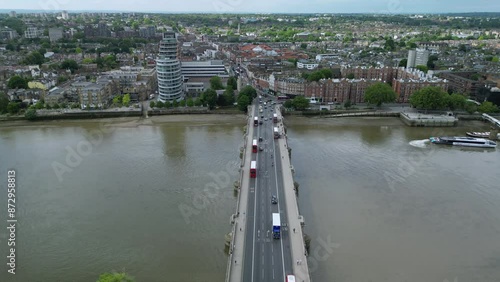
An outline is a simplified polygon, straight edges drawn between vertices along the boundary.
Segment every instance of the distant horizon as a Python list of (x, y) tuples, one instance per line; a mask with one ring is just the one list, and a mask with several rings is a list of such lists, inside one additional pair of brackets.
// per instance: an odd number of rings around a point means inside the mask
[[(237, 0), (187, 0), (172, 2), (153, 0), (94, 0), (80, 1), (58, 0), (31, 0), (13, 1), (2, 0), (2, 10), (13, 11), (22, 13), (26, 11), (51, 13), (63, 11), (74, 12), (147, 13), (180, 14), (194, 14), (198, 13), (211, 14), (403, 14), (443, 14), (466, 13), (500, 13), (500, 2), (485, 0), (470, 1), (466, 0), (424, 0), (416, 1), (394, 0), (275, 0), (255, 0), (251, 1)], [(88, 9), (91, 7), (99, 9)]]
[(36, 13), (45, 13), (49, 14), (60, 13), (64, 11), (71, 13), (128, 13), (151, 14), (225, 14), (230, 15), (234, 14), (267, 15), (364, 15), (437, 15), (466, 14), (499, 14), (500, 17), (500, 12), (483, 11), (461, 12), (402, 12), (398, 13), (382, 12), (246, 12), (242, 11), (234, 12), (196, 11), (149, 11), (145, 10), (141, 11), (117, 10), (55, 10), (49, 11), (41, 9), (8, 9), (2, 8), (0, 10), (0, 14), (7, 14), (12, 11), (23, 14)]

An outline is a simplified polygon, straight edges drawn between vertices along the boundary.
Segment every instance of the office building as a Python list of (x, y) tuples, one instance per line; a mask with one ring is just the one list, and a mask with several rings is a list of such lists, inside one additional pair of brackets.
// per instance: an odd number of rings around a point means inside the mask
[(200, 77), (211, 78), (215, 76), (218, 76), (222, 78), (228, 78), (229, 76), (225, 67), (222, 60), (213, 60), (211, 61), (198, 61), (182, 62), (181, 65), (182, 74), (185, 79)]

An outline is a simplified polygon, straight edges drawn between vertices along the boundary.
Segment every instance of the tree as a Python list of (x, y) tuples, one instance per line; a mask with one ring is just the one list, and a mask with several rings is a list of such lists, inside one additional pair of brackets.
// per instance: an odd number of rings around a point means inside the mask
[(245, 95), (249, 98), (250, 104), (253, 100), (253, 99), (257, 97), (257, 92), (252, 86), (248, 85), (241, 90), (239, 95)]
[(499, 61), (499, 57), (498, 56), (494, 56), (491, 61), (491, 62), (495, 62), (498, 63)]
[(156, 102), (152, 101), (150, 103), (150, 108), (154, 108), (155, 107), (155, 103)]
[(348, 74), (347, 74), (346, 78), (349, 79), (354, 79), (355, 77), (354, 73), (350, 73)]
[(310, 73), (307, 79), (310, 81), (318, 81), (324, 78), (323, 74), (321, 72), (317, 71)]
[(90, 64), (94, 63), (94, 60), (90, 58), (86, 58), (82, 60), (82, 64)]
[(483, 102), (478, 108), (477, 110), (482, 113), (495, 113), (499, 111), (498, 107), (491, 102), (487, 101), (488, 102)]
[(9, 103), (9, 101), (7, 97), (2, 93), (0, 93), (0, 114), (5, 114), (7, 111), (7, 107)]
[(224, 89), (221, 78), (217, 76), (215, 76), (210, 79), (210, 88), (214, 90), (219, 90)]
[(398, 67), (404, 67), (406, 68), (408, 60), (406, 58), (404, 59), (403, 59), (399, 62)]
[(186, 105), (186, 100), (182, 100), (181, 102), (180, 100), (179, 106), (181, 107), (185, 107)]
[(71, 73), (74, 73), (79, 67), (77, 62), (73, 60), (64, 60), (61, 65), (61, 69), (63, 69), (67, 70), (67, 69), (71, 70)]
[(7, 112), (10, 114), (17, 114), (19, 112), (20, 108), (20, 103), (14, 102), (9, 102), (9, 104), (7, 106)]
[(203, 102), (207, 104), (210, 110), (214, 109), (216, 105), (217, 101), (217, 94), (215, 90), (213, 89), (208, 89), (202, 94), (202, 98)]
[(59, 104), (55, 103), (53, 106), (53, 109), (59, 109), (60, 108)]
[(15, 51), (15, 47), (12, 43), (8, 43), (5, 48), (7, 49), (5, 50), (11, 51)]
[(122, 103), (122, 100), (123, 96), (121, 95), (116, 95), (113, 99), (113, 104), (118, 105)]
[(389, 37), (388, 40), (387, 38), (384, 44), (384, 49), (390, 51), (394, 51), (396, 49), (394, 40), (393, 39)]
[(416, 68), (417, 69), (425, 73), (427, 73), (428, 69), (429, 68), (425, 65), (417, 65)]
[(349, 100), (347, 100), (344, 104), (344, 108), (349, 109), (352, 105), (351, 101)]
[(295, 107), (293, 106), (293, 102), (292, 100), (288, 100), (284, 102), (283, 106), (288, 109)]
[(103, 63), (104, 66), (110, 69), (113, 69), (117, 67), (118, 65), (117, 59), (115, 55), (109, 55), (105, 57)]
[(40, 65), (44, 63), (45, 61), (45, 60), (44, 56), (37, 51), (33, 51), (35, 52), (31, 52), (22, 62), (23, 64), (30, 65)]
[(25, 113), (25, 118), (28, 120), (32, 121), (36, 119), (37, 117), (37, 113), (35, 108), (32, 108), (28, 109)]
[(427, 64), (428, 69), (435, 69), (436, 65), (435, 67), (435, 60), (436, 62), (439, 58), (435, 55), (430, 55)]
[(448, 98), (448, 107), (452, 110), (460, 109), (464, 109), (467, 101), (466, 97), (464, 95), (456, 93), (452, 93)]
[(231, 76), (231, 78), (230, 76), (227, 82), (227, 86), (229, 87), (232, 87), (233, 90), (236, 90), (237, 88), (237, 79), (235, 77)]
[(458, 50), (462, 52), (467, 52), (467, 49), (465, 45), (464, 44), (460, 44)]
[(42, 101), (38, 101), (35, 105), (35, 109), (43, 109), (44, 107), (44, 103)]
[(237, 102), (239, 110), (244, 111), (242, 112), (247, 112), (248, 108), (248, 107), (250, 104), (251, 103), (249, 97), (246, 95), (242, 95), (240, 92), (240, 96), (239, 94)]
[(194, 105), (194, 100), (192, 98), (188, 98), (187, 102), (186, 103), (187, 106), (189, 107), (193, 107)]
[(161, 108), (163, 108), (165, 104), (161, 101), (159, 101), (156, 103), (156, 107)]
[(28, 81), (22, 77), (18, 75), (11, 77), (8, 82), (7, 85), (9, 89), (27, 89), (28, 87)]
[(298, 96), (294, 98), (292, 102), (293, 103), (293, 107), (297, 110), (304, 110), (308, 108), (309, 106), (309, 100), (303, 96)]
[(466, 103), (464, 109), (470, 114), (472, 114), (476, 112), (478, 107), (475, 103), (469, 101), (467, 102)]
[(82, 49), (80, 47), (76, 47), (75, 52), (78, 54), (82, 53)]
[(134, 279), (125, 273), (120, 273), (115, 272), (111, 273), (105, 273), (100, 275), (98, 280), (96, 281), (99, 282), (134, 282)]
[(333, 73), (331, 69), (327, 68), (324, 69), (322, 69), (318, 71), (322, 74), (324, 79), (328, 79), (333, 77)]
[(390, 103), (395, 101), (397, 96), (393, 89), (387, 84), (379, 82), (367, 87), (365, 94), (364, 100), (369, 104), (373, 104), (379, 107), (384, 103)]
[(307, 49), (308, 44), (306, 43), (301, 43), (300, 46), (300, 48), (305, 50), (306, 49)]
[(67, 76), (59, 76), (57, 79), (58, 84), (60, 84), (65, 82), (69, 79), (68, 78)]
[(130, 103), (130, 94), (125, 94), (122, 99), (122, 104), (126, 107), (128, 107)]
[(224, 92), (223, 95), (225, 103), (225, 104), (229, 106), (234, 104), (235, 100), (234, 95), (234, 91), (232, 87), (228, 85), (228, 86)]
[(424, 87), (417, 91), (412, 94), (409, 99), (411, 105), (419, 109), (436, 110), (446, 109), (448, 105), (449, 101), (449, 94), (445, 91), (438, 87)]
[(177, 108), (179, 106), (179, 102), (177, 100), (173, 100), (171, 103), (171, 106), (175, 108)]
[(197, 97), (194, 101), (194, 105), (197, 107), (199, 107), (203, 105), (203, 103), (200, 97)]

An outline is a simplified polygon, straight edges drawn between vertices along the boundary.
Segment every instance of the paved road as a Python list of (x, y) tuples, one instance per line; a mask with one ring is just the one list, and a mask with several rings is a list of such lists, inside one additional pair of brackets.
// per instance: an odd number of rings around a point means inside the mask
[[(257, 105), (253, 116), (258, 116), (260, 121), (262, 114), (268, 120), (254, 129), (253, 139), (264, 139), (259, 144), (264, 150), (252, 155), (252, 160), (257, 160), (257, 178), (250, 180), (250, 188), (248, 199), (247, 219), (244, 227), (245, 235), (243, 281), (285, 281), (285, 275), (292, 273), (292, 262), (285, 202), (281, 161), (274, 162), (281, 159), (280, 151), (276, 149), (278, 145), (273, 136), (273, 129), (274, 125), (272, 121), (273, 107), (267, 106), (263, 113), (260, 113)], [(273, 239), (272, 232), (272, 213), (280, 213), (282, 226), (281, 239)], [(278, 204), (271, 204), (271, 195), (276, 195), (278, 199)], [(257, 104), (259, 99), (255, 99)]]

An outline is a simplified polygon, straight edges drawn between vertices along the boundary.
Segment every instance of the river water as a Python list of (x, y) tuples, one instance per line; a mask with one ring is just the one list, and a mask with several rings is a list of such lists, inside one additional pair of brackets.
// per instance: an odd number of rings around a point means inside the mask
[[(232, 182), (238, 178), (239, 151), (245, 121), (243, 116), (171, 116), (137, 122), (132, 119), (97, 121), (59, 121), (33, 125), (19, 124), (0, 127), (0, 175), (5, 178), (8, 168), (17, 171), (17, 275), (7, 274), (4, 263), (0, 270), (0, 281), (95, 281), (100, 273), (112, 270), (125, 271), (140, 281), (224, 281), (227, 260), (224, 251), (224, 235), (230, 230), (229, 219), (236, 206)], [(290, 118), (287, 123), (296, 181), (300, 184), (299, 206), (306, 221), (305, 231), (312, 238), (310, 264), (313, 281), (357, 282), (401, 281), (495, 281), (500, 275), (500, 155), (497, 150), (469, 149), (432, 146), (423, 141), (431, 135), (463, 135), (465, 131), (487, 129), (484, 123), (471, 123), (455, 128), (410, 128), (393, 118), (336, 119)], [(7, 261), (7, 232), (0, 228), (0, 255)], [(1, 191), (0, 213), (5, 226), (6, 192)]]

